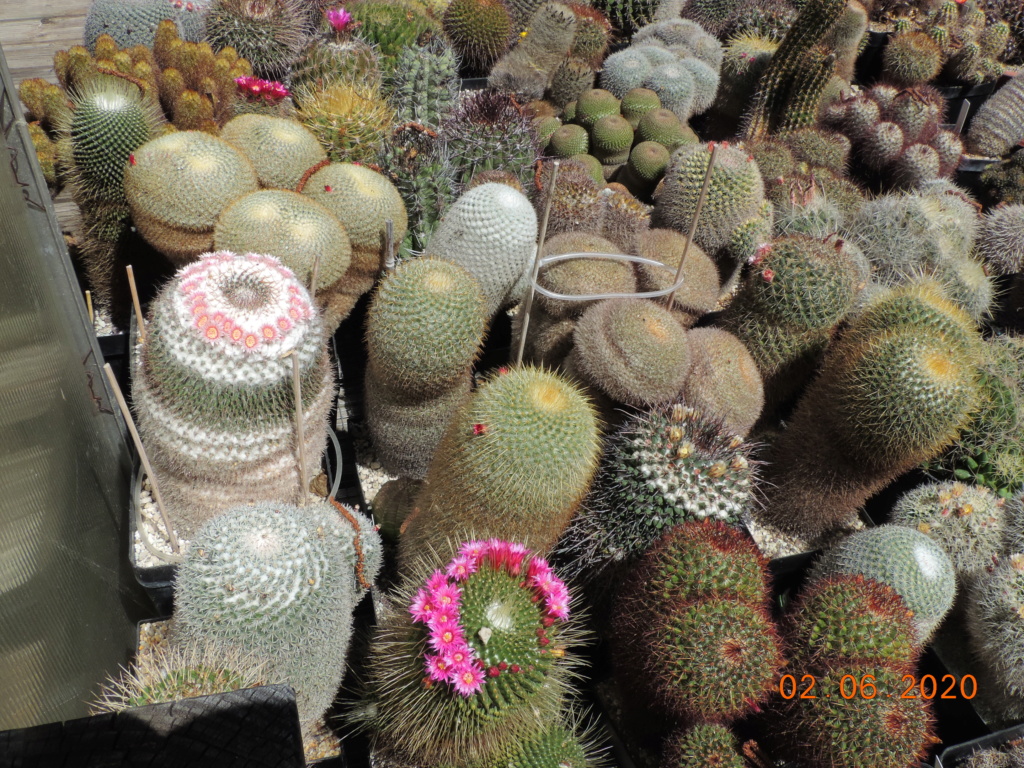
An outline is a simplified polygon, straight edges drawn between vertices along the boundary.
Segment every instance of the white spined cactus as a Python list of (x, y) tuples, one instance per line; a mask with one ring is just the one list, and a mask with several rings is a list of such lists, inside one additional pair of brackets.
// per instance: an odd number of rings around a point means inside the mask
[(308, 729), (332, 703), (345, 672), (345, 661), (352, 630), (352, 611), (374, 580), (381, 565), (381, 541), (369, 519), (340, 505), (324, 502), (303, 507), (266, 502), (232, 509), (211, 520), (198, 531), (186, 560), (180, 565), (175, 584), (175, 614), (172, 640), (176, 643), (202, 643), (210, 647), (251, 653), (268, 664), (267, 678), (288, 683), (295, 689), (301, 724)]
[(426, 249), (426, 253), (463, 266), (479, 283), (485, 295), (487, 317), (501, 309), (519, 299), (527, 286), (538, 234), (537, 218), (533, 206), (524, 194), (504, 184), (486, 183), (467, 191), (445, 213)]
[(135, 407), (141, 435), (151, 457), (172, 522), (185, 539), (212, 515), (237, 505), (267, 499), (294, 499), (299, 487), (291, 356), (298, 357), (303, 397), (306, 476), (316, 475), (326, 443), (327, 415), (331, 405), (334, 378), (316, 310), (305, 287), (274, 257), (223, 252), (208, 255), (179, 271), (153, 303), (145, 340), (132, 373)]

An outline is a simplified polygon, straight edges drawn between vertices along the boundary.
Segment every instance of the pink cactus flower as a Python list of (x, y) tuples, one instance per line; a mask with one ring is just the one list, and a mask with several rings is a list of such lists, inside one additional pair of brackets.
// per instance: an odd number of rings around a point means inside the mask
[(449, 622), (449, 623), (432, 627), (428, 642), (440, 655), (449, 655), (455, 651), (462, 649), (465, 643), (461, 628), (456, 622)]
[(446, 570), (447, 575), (456, 581), (463, 581), (478, 569), (479, 561), (468, 555), (459, 555), (449, 564)]
[(410, 605), (410, 613), (414, 621), (419, 622), (427, 622), (434, 614), (437, 607), (434, 603), (430, 592), (426, 589), (420, 589)]
[(446, 583), (432, 591), (433, 602), (440, 608), (444, 608), (448, 609), (457, 607), (461, 598), (461, 589), (457, 586)]
[(445, 682), (449, 680), (453, 670), (451, 660), (447, 657), (439, 655), (427, 654), (425, 658), (426, 664), (427, 676), (432, 680), (436, 682)]
[(473, 562), (478, 564), (484, 556), (487, 550), (487, 543), (483, 541), (472, 541), (464, 543), (460, 548), (459, 554), (469, 557)]
[(279, 102), (290, 95), (290, 91), (280, 82), (264, 80), (253, 76), (244, 76), (234, 79), (240, 94), (251, 100), (261, 100), (271, 104)]
[(441, 570), (435, 570), (426, 583), (426, 587), (433, 592), (443, 586), (447, 586), (448, 582), (447, 577)]
[(457, 692), (467, 698), (481, 689), (484, 677), (483, 673), (478, 669), (471, 667), (467, 667), (458, 672), (453, 682)]
[(327, 19), (336, 32), (341, 32), (352, 22), (352, 16), (343, 7), (327, 10), (326, 15)]

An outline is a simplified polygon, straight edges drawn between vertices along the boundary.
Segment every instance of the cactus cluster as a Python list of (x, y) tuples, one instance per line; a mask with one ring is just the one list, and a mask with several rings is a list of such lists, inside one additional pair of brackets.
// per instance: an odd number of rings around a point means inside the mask
[(551, 85), (556, 70), (569, 55), (577, 35), (577, 16), (569, 6), (558, 2), (546, 2), (538, 7), (531, 17), (517, 44), (491, 67), (488, 83), (491, 88), (519, 93), (532, 99), (540, 98)]
[(205, 39), (217, 48), (231, 47), (250, 62), (258, 76), (272, 80), (282, 80), (298, 58), (307, 41), (306, 36), (307, 18), (306, 11), (298, 0), (212, 0), (206, 15)]
[(571, 662), (570, 647), (578, 638), (569, 619), (571, 598), (568, 590), (544, 560), (519, 543), (494, 538), (453, 544), (459, 551), (427, 578), (418, 577), (402, 593), (401, 608), (381, 621), (369, 651), (368, 720), (377, 748), (418, 763), (459, 766), (486, 765), (536, 741), (544, 741), (563, 705)]
[(223, 512), (196, 531), (189, 553), (179, 567), (175, 582), (175, 610), (172, 634), (175, 644), (203, 646), (221, 651), (236, 649), (265, 662), (267, 678), (288, 683), (295, 689), (300, 722), (308, 728), (331, 706), (345, 672), (345, 661), (352, 632), (352, 611), (374, 580), (381, 564), (381, 542), (369, 519), (334, 502), (321, 502), (300, 507), (278, 502), (264, 502)]
[(145, 442), (173, 525), (183, 538), (189, 538), (207, 519), (233, 506), (261, 499), (292, 499), (300, 492), (297, 453), (293, 438), (295, 406), (292, 385), (292, 362), (282, 354), (298, 355), (303, 398), (306, 476), (314, 477), (326, 445), (327, 415), (333, 401), (334, 374), (322, 336), (319, 316), (304, 286), (274, 257), (217, 252), (181, 269), (153, 302), (146, 337), (132, 375), (135, 410), (141, 436)]
[(442, 125), (457, 104), (460, 85), (458, 74), (458, 60), (453, 48), (442, 39), (434, 39), (425, 45), (405, 47), (400, 54), (395, 68), (388, 76), (384, 88), (388, 100), (395, 110), (395, 122), (400, 125), (411, 122), (436, 130)]
[(350, 14), (355, 36), (373, 46), (378, 55), (381, 68), (385, 73), (395, 70), (402, 50), (411, 45), (425, 43), (434, 38), (442, 36), (442, 25), (437, 14), (431, 12), (425, 4), (416, 0), (349, 0), (343, 5), (346, 12)]

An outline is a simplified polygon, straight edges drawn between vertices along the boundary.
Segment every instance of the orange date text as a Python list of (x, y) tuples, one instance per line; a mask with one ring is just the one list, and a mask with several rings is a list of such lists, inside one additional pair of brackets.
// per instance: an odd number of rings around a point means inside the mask
[(848, 700), (856, 698), (866, 699), (883, 698), (926, 699), (973, 699), (977, 692), (977, 682), (974, 676), (969, 674), (959, 678), (951, 674), (942, 675), (939, 679), (929, 673), (919, 677), (909, 674), (902, 676), (902, 691), (885, 694), (878, 691), (874, 674), (866, 674), (859, 677), (851, 674), (844, 675), (839, 679), (838, 691), (824, 691), (816, 676), (807, 673), (798, 678), (792, 674), (784, 674), (779, 681), (779, 692), (783, 699), (790, 700), (795, 698), (806, 699), (829, 698), (836, 695)]

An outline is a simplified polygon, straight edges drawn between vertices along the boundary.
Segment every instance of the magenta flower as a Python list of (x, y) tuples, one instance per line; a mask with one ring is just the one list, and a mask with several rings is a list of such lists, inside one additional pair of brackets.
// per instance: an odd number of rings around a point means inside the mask
[(446, 570), (447, 575), (456, 581), (463, 581), (478, 569), (479, 561), (474, 559), (468, 555), (459, 555), (449, 564)]
[(548, 616), (559, 619), (564, 620), (568, 619), (569, 613), (569, 598), (568, 591), (563, 587), (562, 589), (545, 597), (545, 605)]
[(426, 587), (433, 592), (439, 588), (448, 584), (447, 576), (440, 570), (435, 570), (426, 583)]
[(551, 575), (551, 571), (550, 567), (545, 559), (539, 557), (535, 557), (530, 560), (527, 569), (527, 576), (531, 584), (536, 585), (536, 579)]
[(291, 94), (289, 90), (280, 82), (264, 80), (253, 76), (243, 76), (235, 79), (236, 85), (240, 94), (250, 100), (261, 100), (271, 104), (279, 102)]
[(461, 646), (457, 647), (448, 654), (447, 658), (450, 670), (460, 670), (464, 667), (471, 664), (472, 660), (469, 647), (464, 641)]
[(439, 653), (443, 655), (449, 655), (455, 651), (460, 650), (464, 647), (465, 643), (461, 628), (457, 623), (452, 622), (432, 628), (427, 642)]
[(458, 610), (452, 607), (442, 608), (436, 607), (433, 612), (426, 620), (427, 627), (432, 630), (440, 626), (457, 623), (459, 618)]
[(446, 583), (446, 584), (433, 590), (432, 595), (433, 601), (439, 608), (448, 609), (457, 608), (461, 597), (461, 589), (457, 586)]
[(438, 655), (427, 654), (425, 658), (427, 675), (430, 679), (436, 682), (444, 682), (448, 681), (453, 671), (451, 661), (446, 657)]
[(480, 541), (471, 541), (465, 543), (460, 547), (459, 554), (470, 558), (473, 562), (478, 564), (486, 554), (488, 546), (486, 542)]
[(341, 32), (352, 22), (352, 16), (343, 8), (329, 9), (326, 13), (327, 20), (336, 31)]
[(480, 670), (473, 667), (466, 667), (458, 672), (453, 681), (455, 687), (457, 692), (467, 698), (478, 691), (482, 688), (483, 674)]
[(521, 571), (522, 564), (529, 552), (528, 548), (520, 543), (510, 542), (507, 546), (507, 554), (508, 568), (513, 575), (518, 575)]
[(428, 622), (433, 615), (437, 607), (434, 603), (432, 596), (426, 589), (420, 589), (413, 600), (410, 609), (410, 613), (414, 621), (419, 622)]

